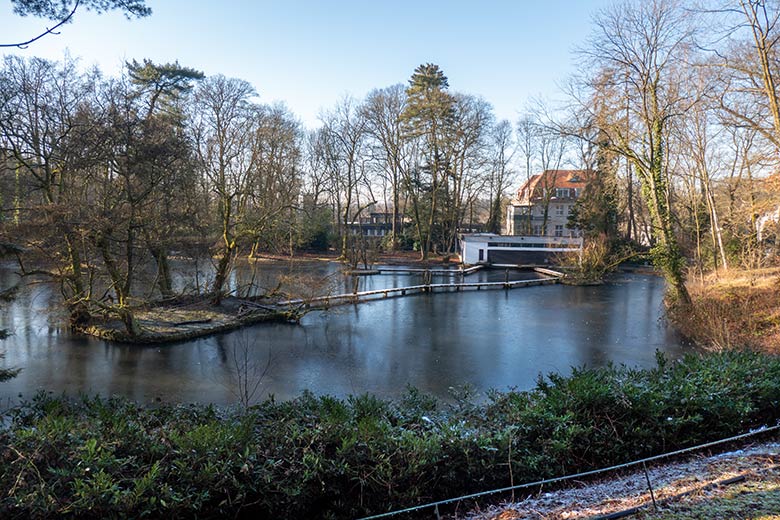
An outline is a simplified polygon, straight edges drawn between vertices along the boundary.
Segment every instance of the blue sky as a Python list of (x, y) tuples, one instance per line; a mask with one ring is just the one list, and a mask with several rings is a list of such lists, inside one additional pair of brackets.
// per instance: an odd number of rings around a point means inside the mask
[[(429, 62), (438, 64), (448, 77), (452, 90), (479, 95), (494, 105), (497, 117), (514, 121), (532, 97), (560, 97), (557, 87), (577, 66), (571, 50), (584, 42), (591, 30), (591, 16), (612, 0), (419, 1), (339, 0), (261, 1), (147, 0), (154, 13), (148, 18), (129, 21), (116, 12), (99, 16), (81, 10), (72, 24), (63, 27), (60, 35), (47, 37), (24, 50), (5, 50), (9, 53), (60, 59), (66, 48), (85, 65), (98, 64), (107, 74), (117, 73), (124, 60), (149, 58), (156, 62), (175, 61), (213, 75), (218, 73), (247, 80), (258, 90), (261, 102), (284, 101), (307, 126), (316, 126), (319, 110), (332, 106), (345, 94), (362, 97), (372, 89), (407, 81), (418, 64)], [(0, 1), (1, 43), (26, 39), (51, 22), (14, 16), (9, 1)]]

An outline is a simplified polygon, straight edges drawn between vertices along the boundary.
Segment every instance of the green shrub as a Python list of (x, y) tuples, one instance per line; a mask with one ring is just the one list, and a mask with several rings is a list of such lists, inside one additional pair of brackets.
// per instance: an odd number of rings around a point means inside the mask
[(228, 516), (258, 516), (262, 518), (350, 518), (517, 483), (601, 467), (732, 435), (762, 425), (775, 423), (780, 417), (780, 359), (754, 353), (727, 352), (670, 362), (660, 357), (656, 369), (642, 370), (611, 366), (599, 369), (577, 369), (569, 376), (552, 375), (540, 379), (532, 391), (489, 392), (486, 400), (477, 403), (468, 389), (456, 392), (453, 403), (445, 404), (410, 388), (402, 398), (392, 402), (365, 395), (340, 399), (306, 393), (288, 402), (267, 401), (247, 410), (230, 410), (198, 405), (145, 408), (125, 399), (92, 397), (72, 400), (43, 393), (9, 411), (0, 436), (0, 518), (72, 517), (77, 518), (220, 518)]

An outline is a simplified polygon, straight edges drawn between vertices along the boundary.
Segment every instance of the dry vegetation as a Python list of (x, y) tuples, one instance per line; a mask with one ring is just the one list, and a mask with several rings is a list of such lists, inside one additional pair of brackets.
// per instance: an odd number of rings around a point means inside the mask
[(671, 308), (668, 315), (682, 333), (700, 345), (715, 349), (738, 348), (750, 348), (772, 353), (780, 353), (780, 268), (744, 270), (713, 273), (687, 284), (692, 298), (692, 310), (680, 307)]

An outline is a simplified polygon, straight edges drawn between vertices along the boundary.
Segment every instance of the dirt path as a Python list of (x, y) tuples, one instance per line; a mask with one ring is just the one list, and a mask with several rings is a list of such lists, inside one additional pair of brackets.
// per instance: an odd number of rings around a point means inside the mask
[(654, 510), (644, 471), (640, 471), (599, 482), (581, 483), (571, 488), (541, 493), (523, 500), (472, 512), (455, 518), (463, 520), (577, 519), (598, 518), (644, 505), (642, 510), (624, 517), (633, 520), (702, 518), (706, 519), (751, 518), (763, 520), (780, 519), (780, 443), (774, 441), (747, 446), (743, 449), (711, 456), (698, 456), (685, 461), (650, 467), (648, 471), (658, 508)]

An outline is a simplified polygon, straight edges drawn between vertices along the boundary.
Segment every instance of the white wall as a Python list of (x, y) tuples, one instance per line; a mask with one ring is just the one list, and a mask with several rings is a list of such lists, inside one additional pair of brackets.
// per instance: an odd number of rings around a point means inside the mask
[(462, 263), (471, 265), (479, 263), (479, 250), (483, 249), (483, 260), (487, 259), (487, 242), (465, 242), (464, 240), (462, 251)]

